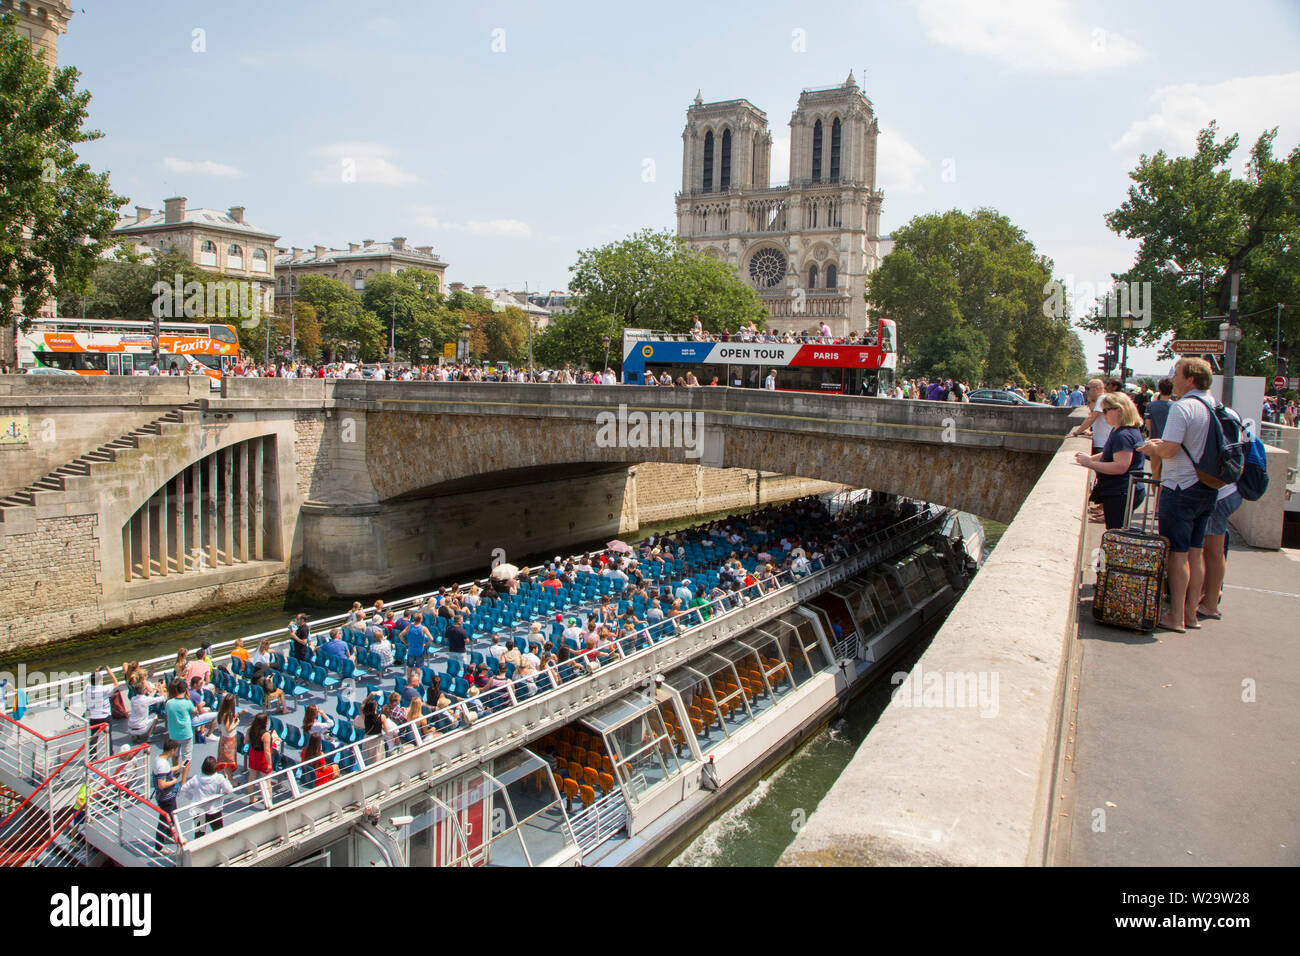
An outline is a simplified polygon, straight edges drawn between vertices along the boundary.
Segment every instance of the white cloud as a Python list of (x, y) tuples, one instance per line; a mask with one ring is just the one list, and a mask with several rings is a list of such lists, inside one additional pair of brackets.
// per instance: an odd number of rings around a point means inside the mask
[(427, 229), (451, 231), (482, 235), (490, 235), (517, 238), (530, 238), (532, 229), (527, 223), (516, 219), (503, 218), (486, 220), (467, 220), (463, 222), (456, 222), (439, 219), (429, 207), (417, 207), (417, 212), (412, 219), (415, 224)]
[(1284, 147), (1294, 146), (1300, 136), (1300, 71), (1287, 74), (1234, 78), (1215, 84), (1178, 84), (1157, 89), (1149, 98), (1155, 109), (1148, 117), (1132, 122), (1111, 148), (1117, 154), (1133, 160), (1141, 152), (1153, 153), (1162, 148), (1173, 155), (1191, 155), (1195, 150), (1196, 135), (1213, 119), (1218, 120), (1220, 139), (1235, 132), (1240, 134), (1241, 141), (1232, 161), (1238, 172), (1243, 169), (1251, 147), (1262, 132), (1275, 126), (1280, 127), (1274, 155), (1282, 153)]
[(393, 150), (380, 144), (360, 142), (344, 142), (318, 147), (312, 151), (314, 155), (329, 158), (330, 162), (311, 173), (312, 182), (323, 184), (357, 183), (398, 186), (420, 182), (419, 177), (401, 170), (388, 158)]
[(883, 128), (877, 142), (878, 186), (884, 190), (908, 193), (925, 191), (920, 179), (921, 171), (931, 164), (908, 140), (898, 133)]
[(238, 177), (243, 174), (238, 168), (208, 160), (198, 161), (191, 161), (169, 156), (163, 158), (162, 164), (165, 169), (172, 172), (193, 173), (223, 177)]
[(1142, 59), (1146, 52), (1133, 41), (1117, 33), (1076, 19), (1067, 0), (912, 0), (929, 40), (969, 53), (998, 59), (1014, 70), (1066, 73), (1111, 69)]

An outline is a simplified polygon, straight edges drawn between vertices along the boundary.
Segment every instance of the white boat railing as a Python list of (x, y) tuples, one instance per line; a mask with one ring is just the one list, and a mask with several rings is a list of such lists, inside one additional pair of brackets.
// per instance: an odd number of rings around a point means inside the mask
[(607, 839), (627, 827), (628, 815), (626, 802), (621, 792), (616, 789), (577, 813), (570, 815), (570, 828), (576, 843), (583, 855), (591, 852)]
[[(71, 714), (67, 715), (77, 725), (59, 734), (46, 736), (4, 714), (0, 714), (0, 776), (21, 787), (38, 786), (73, 753), (78, 751), (87, 743), (86, 720)], [(107, 753), (107, 735), (96, 733), (91, 736), (89, 759), (94, 759)]]
[(87, 863), (86, 847), (80, 831), (84, 821), (80, 799), (86, 772), (83, 756), (88, 743), (83, 729), (79, 743), (24, 801), (0, 822), (0, 866), (78, 866)]

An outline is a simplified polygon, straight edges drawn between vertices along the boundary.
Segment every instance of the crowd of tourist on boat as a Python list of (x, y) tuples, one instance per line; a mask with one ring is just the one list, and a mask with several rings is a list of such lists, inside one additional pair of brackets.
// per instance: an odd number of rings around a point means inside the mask
[[(919, 511), (917, 504), (878, 497), (832, 514), (819, 498), (807, 498), (704, 524), (664, 537), (650, 537), (636, 547), (615, 541), (599, 552), (554, 559), (536, 568), (499, 565), (488, 580), (441, 589), (399, 609), (357, 601), (340, 622), (318, 634), (301, 613), (288, 625), (287, 644), (265, 637), (251, 647), (240, 638), (222, 655), (206, 643), (196, 652), (180, 649), (172, 666), (158, 671), (127, 662), (122, 683), (104, 667), (85, 689), (89, 721), (111, 735), (114, 710), (134, 744), (163, 741), (152, 766), (155, 802), (162, 811), (157, 842), (164, 845), (176, 806), (197, 805), (211, 828), (220, 827), (223, 798), (239, 786), (298, 764), (308, 786), (320, 786), (355, 767), (345, 755), (356, 744), (366, 764), (415, 744), (473, 725), (478, 720), (587, 674), (771, 591), (846, 555), (851, 545)], [(194, 747), (215, 739), (215, 751), (193, 768)], [(335, 714), (323, 710), (335, 691)], [(301, 718), (287, 721), (302, 700)], [(358, 704), (356, 689), (370, 692)]]

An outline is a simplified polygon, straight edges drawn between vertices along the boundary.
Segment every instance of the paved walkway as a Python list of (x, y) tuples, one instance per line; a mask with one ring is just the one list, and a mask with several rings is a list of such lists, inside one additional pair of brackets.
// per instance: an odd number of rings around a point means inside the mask
[[(1081, 651), (1073, 749), (1056, 812), (1056, 863), (1080, 866), (1300, 866), (1300, 587), (1300, 550), (1272, 552), (1234, 548), (1229, 555), (1221, 621), (1204, 621), (1201, 631), (1141, 635), (1096, 625), (1092, 619), (1093, 573), (1085, 571), (1077, 649)], [(1101, 526), (1090, 525), (1088, 553), (1099, 544)]]

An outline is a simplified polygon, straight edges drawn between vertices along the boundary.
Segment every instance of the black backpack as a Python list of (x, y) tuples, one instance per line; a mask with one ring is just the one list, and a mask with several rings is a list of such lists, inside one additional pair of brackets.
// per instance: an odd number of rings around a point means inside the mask
[(1204, 396), (1196, 396), (1205, 404), (1210, 413), (1211, 421), (1204, 448), (1199, 458), (1193, 462), (1198, 480), (1209, 487), (1217, 489), (1239, 481), (1245, 464), (1246, 448), (1241, 421), (1220, 402), (1209, 400)]

